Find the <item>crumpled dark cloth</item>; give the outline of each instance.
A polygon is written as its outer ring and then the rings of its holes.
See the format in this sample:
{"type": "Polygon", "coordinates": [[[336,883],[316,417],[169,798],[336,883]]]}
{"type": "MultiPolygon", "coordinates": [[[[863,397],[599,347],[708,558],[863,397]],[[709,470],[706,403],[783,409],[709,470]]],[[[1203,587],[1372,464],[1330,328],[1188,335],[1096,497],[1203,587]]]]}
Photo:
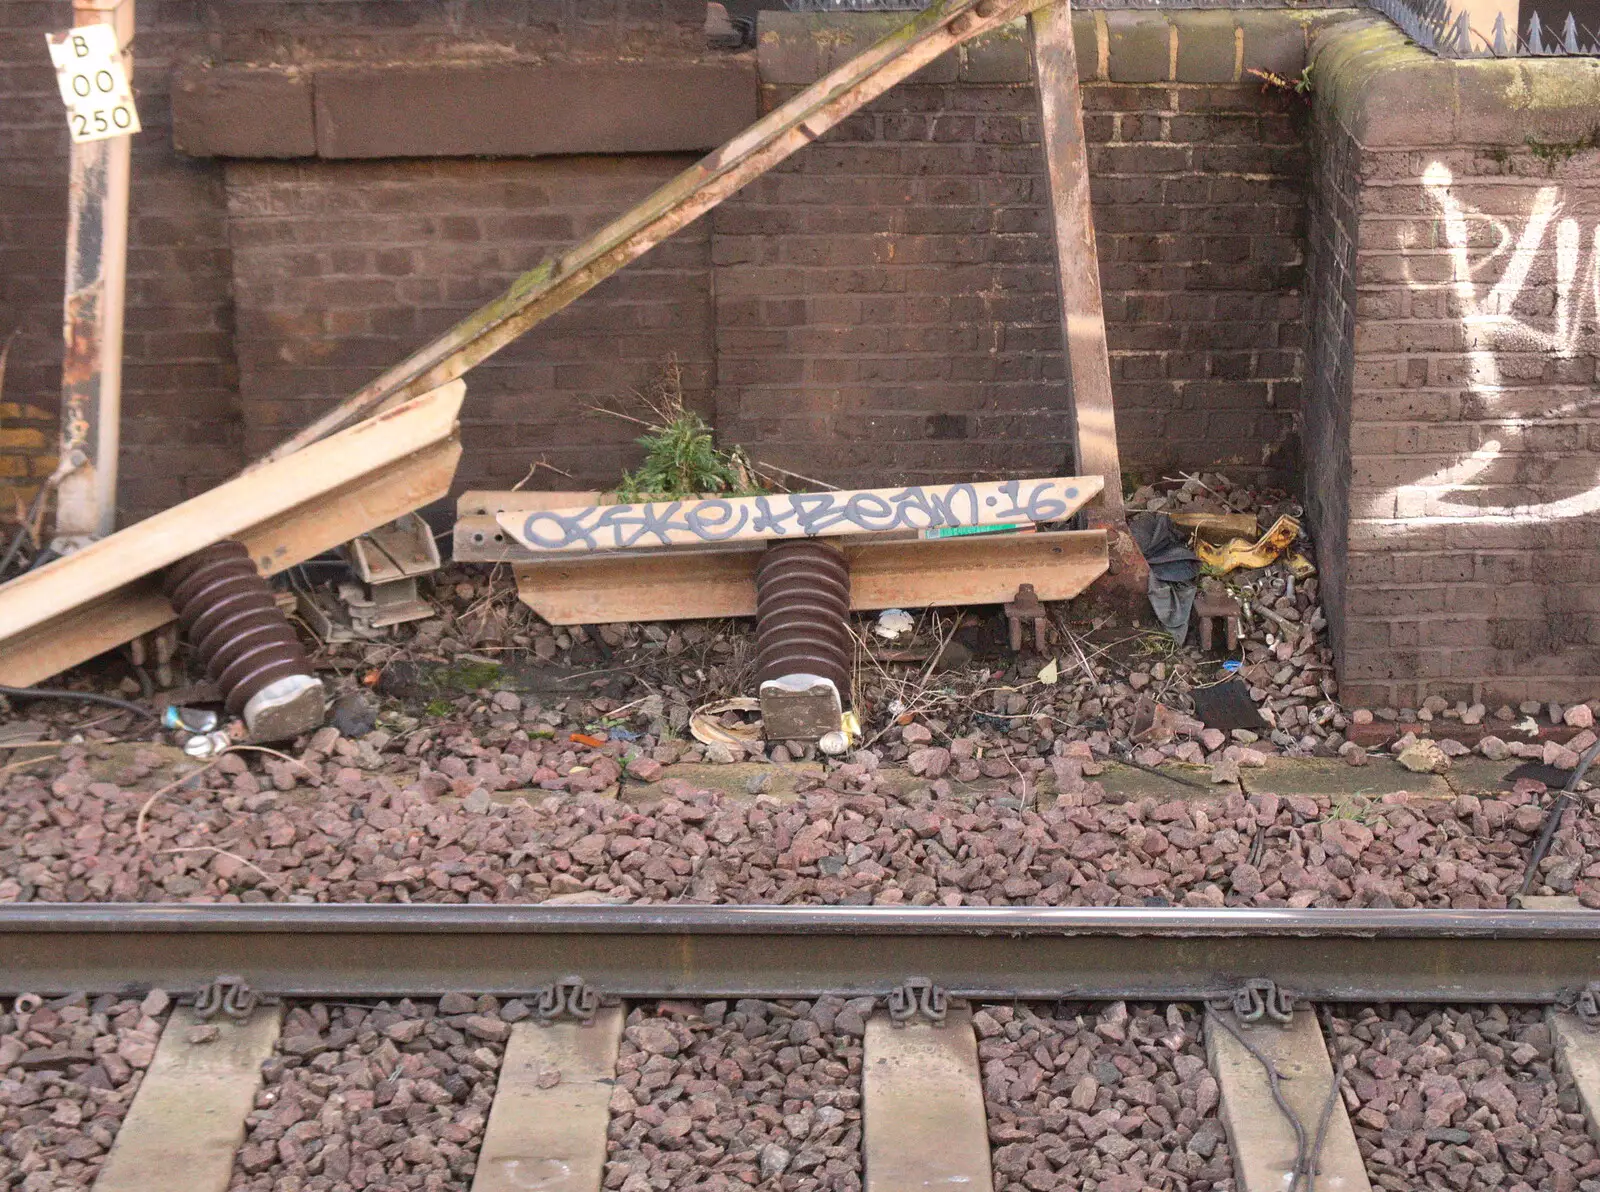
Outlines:
{"type": "Polygon", "coordinates": [[[1153,612],[1178,645],[1182,645],[1187,637],[1196,591],[1196,582],[1200,569],[1200,561],[1184,535],[1165,513],[1142,513],[1130,520],[1130,531],[1150,569],[1148,593],[1153,612]]]}
{"type": "Polygon", "coordinates": [[[1192,582],[1198,577],[1200,569],[1199,559],[1181,530],[1164,513],[1144,513],[1135,516],[1130,522],[1130,530],[1154,576],[1165,582],[1192,582]]]}

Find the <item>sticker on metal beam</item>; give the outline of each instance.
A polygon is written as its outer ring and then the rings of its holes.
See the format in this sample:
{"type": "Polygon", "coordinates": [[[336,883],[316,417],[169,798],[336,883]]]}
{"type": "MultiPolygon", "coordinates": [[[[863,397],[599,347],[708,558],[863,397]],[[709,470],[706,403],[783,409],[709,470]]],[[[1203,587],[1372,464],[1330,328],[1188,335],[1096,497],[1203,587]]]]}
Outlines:
{"type": "Polygon", "coordinates": [[[110,24],[90,24],[47,35],[48,51],[57,72],[59,90],[67,109],[71,139],[74,144],[136,134],[142,131],[116,31],[110,24]]]}
{"type": "Polygon", "coordinates": [[[1104,488],[1101,476],[1086,476],[840,491],[589,506],[567,509],[506,512],[496,515],[502,529],[527,549],[538,553],[587,552],[830,536],[1061,521],[1070,517],[1104,488]]]}

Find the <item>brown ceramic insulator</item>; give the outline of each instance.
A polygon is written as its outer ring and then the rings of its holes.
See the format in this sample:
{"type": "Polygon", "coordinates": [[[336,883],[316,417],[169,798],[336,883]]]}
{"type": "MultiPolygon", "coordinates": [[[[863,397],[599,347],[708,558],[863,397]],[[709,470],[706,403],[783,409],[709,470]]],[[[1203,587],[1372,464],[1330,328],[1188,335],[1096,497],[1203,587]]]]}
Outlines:
{"type": "Polygon", "coordinates": [[[842,552],[825,542],[810,539],[771,543],[763,555],[756,572],[757,604],[757,683],[797,673],[817,674],[834,682],[846,707],[850,702],[853,643],[849,629],[850,587],[848,564],[842,552]]]}
{"type": "Polygon", "coordinates": [[[313,673],[297,635],[275,603],[268,582],[260,576],[246,548],[238,542],[224,540],[173,565],[166,574],[165,589],[179,617],[180,626],[206,667],[207,676],[224,692],[228,713],[239,716],[252,698],[270,684],[289,677],[313,673]]]}

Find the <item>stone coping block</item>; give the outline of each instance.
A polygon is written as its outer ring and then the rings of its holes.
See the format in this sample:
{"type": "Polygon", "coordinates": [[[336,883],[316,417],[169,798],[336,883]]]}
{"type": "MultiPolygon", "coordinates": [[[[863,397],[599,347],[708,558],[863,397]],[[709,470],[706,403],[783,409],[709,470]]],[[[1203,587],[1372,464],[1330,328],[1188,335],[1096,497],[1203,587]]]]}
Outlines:
{"type": "Polygon", "coordinates": [[[173,91],[174,144],[190,156],[243,158],[532,157],[549,155],[703,152],[721,145],[759,118],[759,91],[753,54],[704,60],[603,60],[592,62],[433,62],[305,68],[287,66],[189,65],[179,69],[173,91]]]}
{"type": "MultiPolygon", "coordinates": [[[[1072,17],[1080,75],[1086,81],[1121,83],[1251,83],[1250,69],[1262,69],[1296,77],[1308,62],[1312,39],[1326,28],[1359,17],[1353,9],[1331,7],[1299,10],[1075,10],[1072,17]]],[[[905,21],[902,13],[806,13],[763,11],[759,18],[757,60],[762,84],[792,88],[811,84],[905,21]]],[[[911,78],[913,83],[1023,84],[1033,79],[1026,21],[1019,19],[975,39],[938,59],[911,78]]]]}
{"type": "Polygon", "coordinates": [[[1600,114],[1600,59],[1577,57],[1445,60],[1418,48],[1388,21],[1377,17],[1361,17],[1318,30],[1312,41],[1312,73],[1319,116],[1339,121],[1362,147],[1371,149],[1578,144],[1592,138],[1600,114]]]}

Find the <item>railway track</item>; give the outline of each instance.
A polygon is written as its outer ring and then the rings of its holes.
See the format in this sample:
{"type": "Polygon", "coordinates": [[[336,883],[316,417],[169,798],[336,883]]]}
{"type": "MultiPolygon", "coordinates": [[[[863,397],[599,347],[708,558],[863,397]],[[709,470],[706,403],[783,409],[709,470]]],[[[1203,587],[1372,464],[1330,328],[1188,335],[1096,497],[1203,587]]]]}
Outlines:
{"type": "Polygon", "coordinates": [[[1541,1080],[1562,1082],[1566,1118],[1600,1131],[1600,915],[1559,905],[1509,911],[971,908],[22,905],[0,908],[0,1059],[0,1188],[142,1190],[393,1188],[642,1192],[677,1187],[836,1189],[1163,1189],[1320,1190],[1433,1187],[1404,1174],[1424,1149],[1459,1173],[1528,1171],[1539,1191],[1599,1187],[1600,1158],[1581,1140],[1570,1155],[1527,1159],[1519,1130],[1541,1080]],[[1394,1003],[1461,1007],[1429,1029],[1466,1047],[1465,1081],[1370,1058],[1420,1031],[1414,1015],[1383,1016],[1394,1003]],[[83,1101],[113,1113],[61,1109],[69,1082],[108,1086],[83,1101]],[[103,1073],[128,1054],[138,1061],[122,1101],[103,1073]]]}

